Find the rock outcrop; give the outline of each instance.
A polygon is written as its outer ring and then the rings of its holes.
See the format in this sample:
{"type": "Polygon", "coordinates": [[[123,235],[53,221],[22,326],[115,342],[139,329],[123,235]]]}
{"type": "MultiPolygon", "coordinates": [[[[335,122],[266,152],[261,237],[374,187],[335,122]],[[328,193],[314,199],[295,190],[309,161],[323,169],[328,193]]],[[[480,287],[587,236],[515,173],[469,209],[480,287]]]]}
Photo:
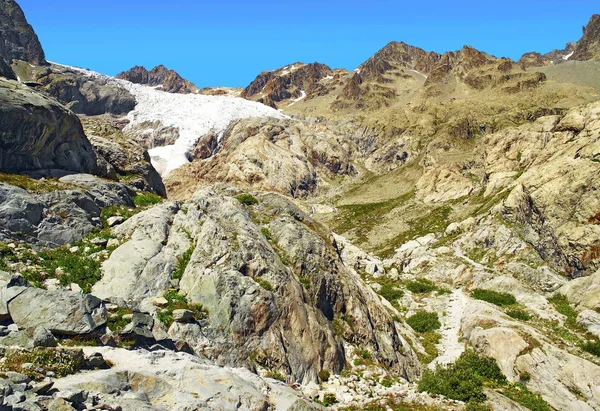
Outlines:
{"type": "Polygon", "coordinates": [[[56,169],[105,175],[98,163],[98,157],[84,133],[79,119],[71,112],[53,100],[16,82],[0,79],[0,171],[14,173],[45,169],[56,169]]]}
{"type": "Polygon", "coordinates": [[[415,356],[402,335],[406,331],[400,323],[395,323],[387,309],[383,307],[376,294],[363,286],[357,273],[347,269],[339,258],[335,242],[323,227],[318,226],[284,197],[272,194],[259,196],[257,204],[248,209],[238,200],[213,190],[199,190],[190,202],[184,204],[168,203],[137,215],[115,229],[115,233],[125,241],[103,265],[104,277],[93,288],[93,293],[102,298],[117,298],[142,304],[145,299],[162,295],[173,283],[173,273],[178,261],[186,250],[194,250],[177,287],[190,303],[198,303],[208,310],[208,319],[201,329],[192,332],[194,325],[173,325],[170,330],[174,339],[184,339],[193,347],[202,348],[203,354],[221,363],[258,369],[271,369],[304,383],[317,380],[317,375],[322,368],[338,373],[344,366],[346,353],[340,339],[372,352],[375,360],[407,379],[415,379],[421,371],[415,356]],[[249,210],[263,222],[260,226],[252,220],[249,210]]]}
{"type": "Polygon", "coordinates": [[[596,61],[600,61],[600,14],[594,14],[591,18],[583,30],[583,36],[577,43],[570,59],[574,60],[589,61],[591,60],[596,61]]]}
{"type": "Polygon", "coordinates": [[[0,3],[0,38],[2,38],[0,45],[0,75],[11,79],[15,79],[14,74],[10,68],[13,59],[22,60],[34,65],[41,65],[46,64],[44,52],[38,38],[33,29],[28,23],[22,10],[18,4],[13,0],[2,0],[0,3]]]}
{"type": "Polygon", "coordinates": [[[178,73],[173,70],[167,69],[164,65],[160,65],[149,71],[140,66],[136,66],[129,70],[118,74],[116,78],[129,81],[133,83],[147,85],[158,88],[164,91],[172,93],[178,93],[182,94],[197,93],[198,89],[193,83],[181,77],[178,73]]]}
{"type": "Polygon", "coordinates": [[[241,97],[256,100],[272,107],[277,108],[277,103],[287,100],[293,99],[300,100],[318,94],[320,89],[320,81],[333,74],[333,70],[324,64],[318,63],[305,64],[301,63],[296,63],[274,71],[266,71],[262,73],[242,91],[241,97]]]}

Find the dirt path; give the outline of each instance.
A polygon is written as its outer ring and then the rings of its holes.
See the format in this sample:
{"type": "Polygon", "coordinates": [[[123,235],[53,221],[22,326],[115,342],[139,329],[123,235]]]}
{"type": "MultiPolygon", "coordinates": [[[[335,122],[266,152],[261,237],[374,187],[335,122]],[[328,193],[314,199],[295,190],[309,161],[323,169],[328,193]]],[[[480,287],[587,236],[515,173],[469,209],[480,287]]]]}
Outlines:
{"type": "Polygon", "coordinates": [[[468,298],[460,288],[453,291],[448,303],[446,310],[447,315],[442,318],[443,326],[441,333],[443,337],[438,345],[439,356],[432,361],[429,365],[429,369],[434,369],[439,364],[446,364],[453,363],[463,352],[465,348],[464,344],[461,340],[460,335],[461,322],[463,315],[464,309],[467,303],[468,298]]]}

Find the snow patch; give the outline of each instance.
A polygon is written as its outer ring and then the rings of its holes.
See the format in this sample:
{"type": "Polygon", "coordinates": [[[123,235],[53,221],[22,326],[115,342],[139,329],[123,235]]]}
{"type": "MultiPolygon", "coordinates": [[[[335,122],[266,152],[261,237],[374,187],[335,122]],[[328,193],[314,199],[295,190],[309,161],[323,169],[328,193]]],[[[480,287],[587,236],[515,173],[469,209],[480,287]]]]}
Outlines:
{"type": "Polygon", "coordinates": [[[293,101],[293,102],[288,105],[288,107],[289,107],[306,98],[306,96],[307,96],[305,91],[301,90],[301,96],[293,101]]]}
{"type": "Polygon", "coordinates": [[[566,61],[566,60],[570,60],[569,59],[574,53],[574,51],[566,55],[564,55],[563,54],[562,59],[566,61]]]}

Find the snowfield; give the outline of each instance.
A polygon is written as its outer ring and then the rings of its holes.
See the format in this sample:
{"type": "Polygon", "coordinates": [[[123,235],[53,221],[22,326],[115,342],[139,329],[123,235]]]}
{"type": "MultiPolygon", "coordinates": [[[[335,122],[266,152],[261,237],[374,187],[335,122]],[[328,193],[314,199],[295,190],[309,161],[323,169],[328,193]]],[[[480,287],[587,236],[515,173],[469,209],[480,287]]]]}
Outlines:
{"type": "Polygon", "coordinates": [[[135,96],[137,103],[136,108],[126,116],[130,121],[125,130],[133,128],[142,123],[160,121],[163,126],[179,128],[179,138],[174,144],[149,150],[153,166],[164,177],[174,170],[189,162],[188,155],[200,138],[210,132],[222,134],[231,122],[240,119],[255,117],[287,118],[287,116],[272,108],[259,103],[232,96],[212,96],[196,94],[174,94],[158,90],[153,87],[136,84],[79,68],[61,65],[70,69],[78,71],[89,77],[118,83],[135,96]]]}

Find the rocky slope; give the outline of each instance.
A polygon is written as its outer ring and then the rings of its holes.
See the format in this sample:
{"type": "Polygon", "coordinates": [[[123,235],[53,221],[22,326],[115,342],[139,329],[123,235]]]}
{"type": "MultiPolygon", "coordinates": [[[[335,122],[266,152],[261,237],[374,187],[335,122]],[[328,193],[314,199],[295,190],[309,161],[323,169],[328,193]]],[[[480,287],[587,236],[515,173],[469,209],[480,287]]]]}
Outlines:
{"type": "Polygon", "coordinates": [[[186,94],[191,93],[197,93],[199,90],[194,84],[189,81],[182,78],[178,73],[173,70],[167,69],[164,65],[160,65],[149,71],[140,66],[136,66],[127,71],[118,74],[116,78],[129,81],[133,83],[147,85],[158,88],[166,92],[186,94]]]}

